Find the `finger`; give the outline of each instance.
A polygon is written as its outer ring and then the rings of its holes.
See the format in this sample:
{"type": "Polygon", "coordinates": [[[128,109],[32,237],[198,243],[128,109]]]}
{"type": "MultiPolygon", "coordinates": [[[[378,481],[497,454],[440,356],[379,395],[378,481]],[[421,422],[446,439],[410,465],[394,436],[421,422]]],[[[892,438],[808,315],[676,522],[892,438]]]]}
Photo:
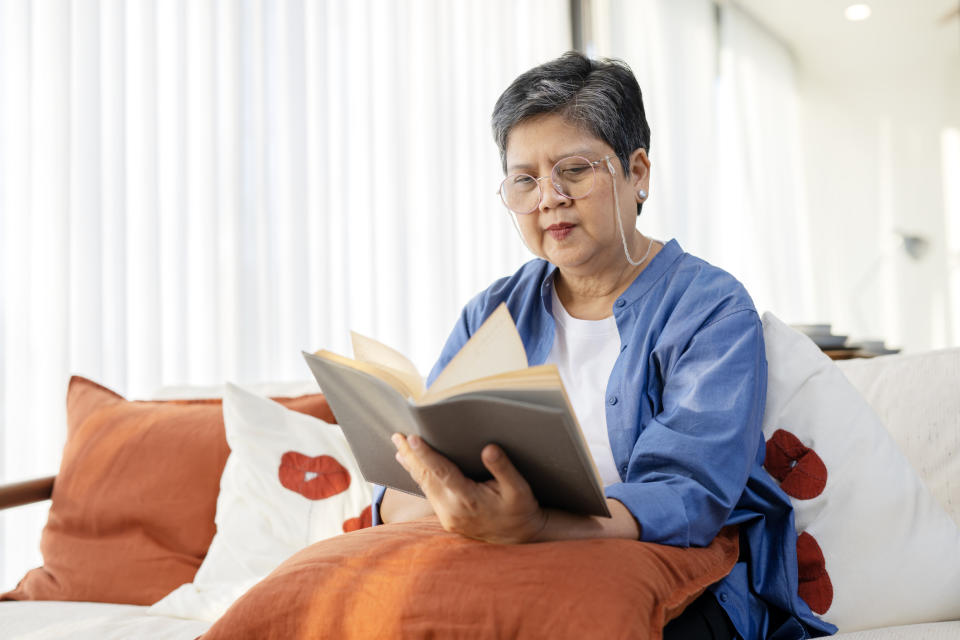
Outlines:
{"type": "Polygon", "coordinates": [[[521,496],[526,497],[531,494],[529,484],[512,463],[499,445],[489,444],[481,451],[481,458],[484,465],[490,472],[499,485],[501,495],[507,499],[521,496]]]}
{"type": "Polygon", "coordinates": [[[410,470],[407,464],[406,459],[401,453],[400,451],[397,451],[395,455],[396,460],[409,474],[410,470]]]}
{"type": "Polygon", "coordinates": [[[413,479],[420,485],[422,477],[425,470],[410,447],[406,438],[403,434],[395,433],[390,437],[397,450],[395,457],[404,469],[408,471],[413,479]]]}
{"type": "Polygon", "coordinates": [[[407,444],[418,462],[427,470],[430,476],[449,489],[460,490],[469,482],[457,466],[444,456],[432,448],[420,436],[412,435],[407,439],[407,444]]]}
{"type": "Polygon", "coordinates": [[[443,489],[447,489],[457,492],[465,490],[469,482],[456,465],[437,452],[418,436],[414,435],[406,437],[394,435],[393,441],[403,459],[403,465],[426,493],[436,493],[443,489]]]}
{"type": "Polygon", "coordinates": [[[399,433],[395,433],[390,437],[397,450],[395,455],[395,459],[408,473],[417,484],[421,485],[426,471],[418,460],[408,444],[405,436],[399,433]]]}

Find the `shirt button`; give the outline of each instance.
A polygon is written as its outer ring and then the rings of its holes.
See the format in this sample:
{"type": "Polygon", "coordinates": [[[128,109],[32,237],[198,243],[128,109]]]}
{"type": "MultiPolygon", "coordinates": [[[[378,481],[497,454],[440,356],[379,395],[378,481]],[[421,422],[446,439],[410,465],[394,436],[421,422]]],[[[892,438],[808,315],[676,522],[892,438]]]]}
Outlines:
{"type": "Polygon", "coordinates": [[[726,603],[728,599],[728,595],[724,592],[719,593],[719,598],[721,602],[726,603]]]}
{"type": "Polygon", "coordinates": [[[613,395],[612,395],[608,397],[608,404],[612,406],[617,404],[618,400],[617,396],[613,395]]]}
{"type": "Polygon", "coordinates": [[[628,466],[625,464],[621,466],[621,472],[624,474],[626,474],[628,466]]]}
{"type": "Polygon", "coordinates": [[[619,299],[615,303],[617,307],[623,307],[626,303],[626,302],[623,298],[619,299]]]}

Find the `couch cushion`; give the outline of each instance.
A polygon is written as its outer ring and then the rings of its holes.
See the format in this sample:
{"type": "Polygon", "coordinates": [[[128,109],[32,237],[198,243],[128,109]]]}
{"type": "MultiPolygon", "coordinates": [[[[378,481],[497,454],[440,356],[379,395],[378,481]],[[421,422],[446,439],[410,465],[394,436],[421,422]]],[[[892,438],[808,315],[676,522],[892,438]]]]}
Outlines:
{"type": "Polygon", "coordinates": [[[833,363],[806,337],[767,313],[763,317],[769,380],[763,431],[768,441],[765,465],[791,499],[798,532],[799,594],[815,612],[844,631],[960,618],[960,530],[927,489],[867,403],[833,363]]]}
{"type": "Polygon", "coordinates": [[[238,597],[294,553],[314,542],[370,524],[372,487],[365,482],[341,430],[234,385],[226,385],[223,409],[227,440],[232,449],[222,476],[216,514],[217,533],[192,583],[182,585],[150,608],[151,613],[215,622],[238,597]]]}
{"type": "Polygon", "coordinates": [[[956,522],[960,525],[960,347],[919,354],[909,354],[843,361],[838,364],[845,375],[869,403],[895,441],[934,496],[956,522]]]}
{"type": "Polygon", "coordinates": [[[843,633],[832,636],[832,640],[955,640],[960,637],[960,621],[951,621],[947,622],[929,623],[889,627],[849,633],[843,633]]]}
{"type": "MultiPolygon", "coordinates": [[[[70,381],[67,397],[67,439],[54,488],[48,520],[40,539],[44,565],[27,573],[14,590],[0,596],[0,600],[72,600],[151,605],[182,583],[191,581],[206,552],[215,531],[214,517],[221,474],[229,452],[224,432],[220,400],[197,400],[177,402],[132,402],[87,379],[75,375],[70,381]]],[[[322,418],[333,418],[323,395],[315,394],[281,401],[289,407],[322,418]]]]}
{"type": "Polygon", "coordinates": [[[357,531],[314,544],[289,559],[239,599],[208,632],[203,640],[318,638],[358,639],[377,638],[658,638],[665,621],[673,618],[706,587],[728,573],[736,560],[738,549],[736,529],[725,529],[709,547],[684,549],[630,540],[588,540],[500,546],[445,532],[434,517],[410,522],[383,525],[357,531]]]}

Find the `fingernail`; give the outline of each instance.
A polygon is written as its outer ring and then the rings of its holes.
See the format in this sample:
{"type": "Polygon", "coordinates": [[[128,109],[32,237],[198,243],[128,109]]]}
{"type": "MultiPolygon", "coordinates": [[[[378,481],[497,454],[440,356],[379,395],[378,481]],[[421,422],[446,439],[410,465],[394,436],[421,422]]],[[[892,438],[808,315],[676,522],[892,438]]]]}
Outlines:
{"type": "Polygon", "coordinates": [[[499,459],[500,455],[500,451],[497,447],[492,447],[487,450],[486,456],[489,461],[493,462],[499,459]]]}
{"type": "Polygon", "coordinates": [[[391,436],[391,440],[395,446],[399,448],[402,444],[403,439],[401,435],[398,433],[396,433],[391,436]]]}
{"type": "Polygon", "coordinates": [[[395,457],[396,461],[403,466],[404,466],[404,458],[400,452],[396,452],[395,457]]]}
{"type": "Polygon", "coordinates": [[[419,449],[422,443],[422,441],[420,437],[416,435],[410,435],[407,440],[409,445],[414,449],[419,449]]]}

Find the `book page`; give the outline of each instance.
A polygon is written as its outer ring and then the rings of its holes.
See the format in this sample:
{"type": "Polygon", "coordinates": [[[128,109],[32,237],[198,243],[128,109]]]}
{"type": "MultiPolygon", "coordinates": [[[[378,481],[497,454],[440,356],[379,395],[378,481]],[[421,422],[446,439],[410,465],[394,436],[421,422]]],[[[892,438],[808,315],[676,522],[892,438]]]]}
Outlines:
{"type": "Polygon", "coordinates": [[[431,393],[437,393],[476,379],[527,368],[528,363],[524,346],[511,316],[505,304],[501,303],[447,365],[434,382],[430,389],[431,393]]]}
{"type": "Polygon", "coordinates": [[[402,379],[408,388],[416,393],[411,394],[414,399],[420,398],[425,390],[425,383],[423,378],[409,359],[398,351],[374,339],[352,331],[351,336],[354,356],[356,360],[373,364],[388,369],[391,374],[398,378],[402,379]]]}
{"type": "Polygon", "coordinates": [[[562,388],[562,382],[556,365],[550,364],[515,370],[490,376],[467,381],[452,387],[443,388],[431,387],[421,399],[419,404],[427,404],[436,402],[459,395],[494,390],[554,389],[562,388]]]}
{"type": "Polygon", "coordinates": [[[313,355],[320,358],[366,373],[381,380],[394,389],[404,397],[414,397],[414,389],[410,389],[408,382],[400,375],[392,369],[374,363],[358,361],[326,350],[319,350],[313,355]]]}

